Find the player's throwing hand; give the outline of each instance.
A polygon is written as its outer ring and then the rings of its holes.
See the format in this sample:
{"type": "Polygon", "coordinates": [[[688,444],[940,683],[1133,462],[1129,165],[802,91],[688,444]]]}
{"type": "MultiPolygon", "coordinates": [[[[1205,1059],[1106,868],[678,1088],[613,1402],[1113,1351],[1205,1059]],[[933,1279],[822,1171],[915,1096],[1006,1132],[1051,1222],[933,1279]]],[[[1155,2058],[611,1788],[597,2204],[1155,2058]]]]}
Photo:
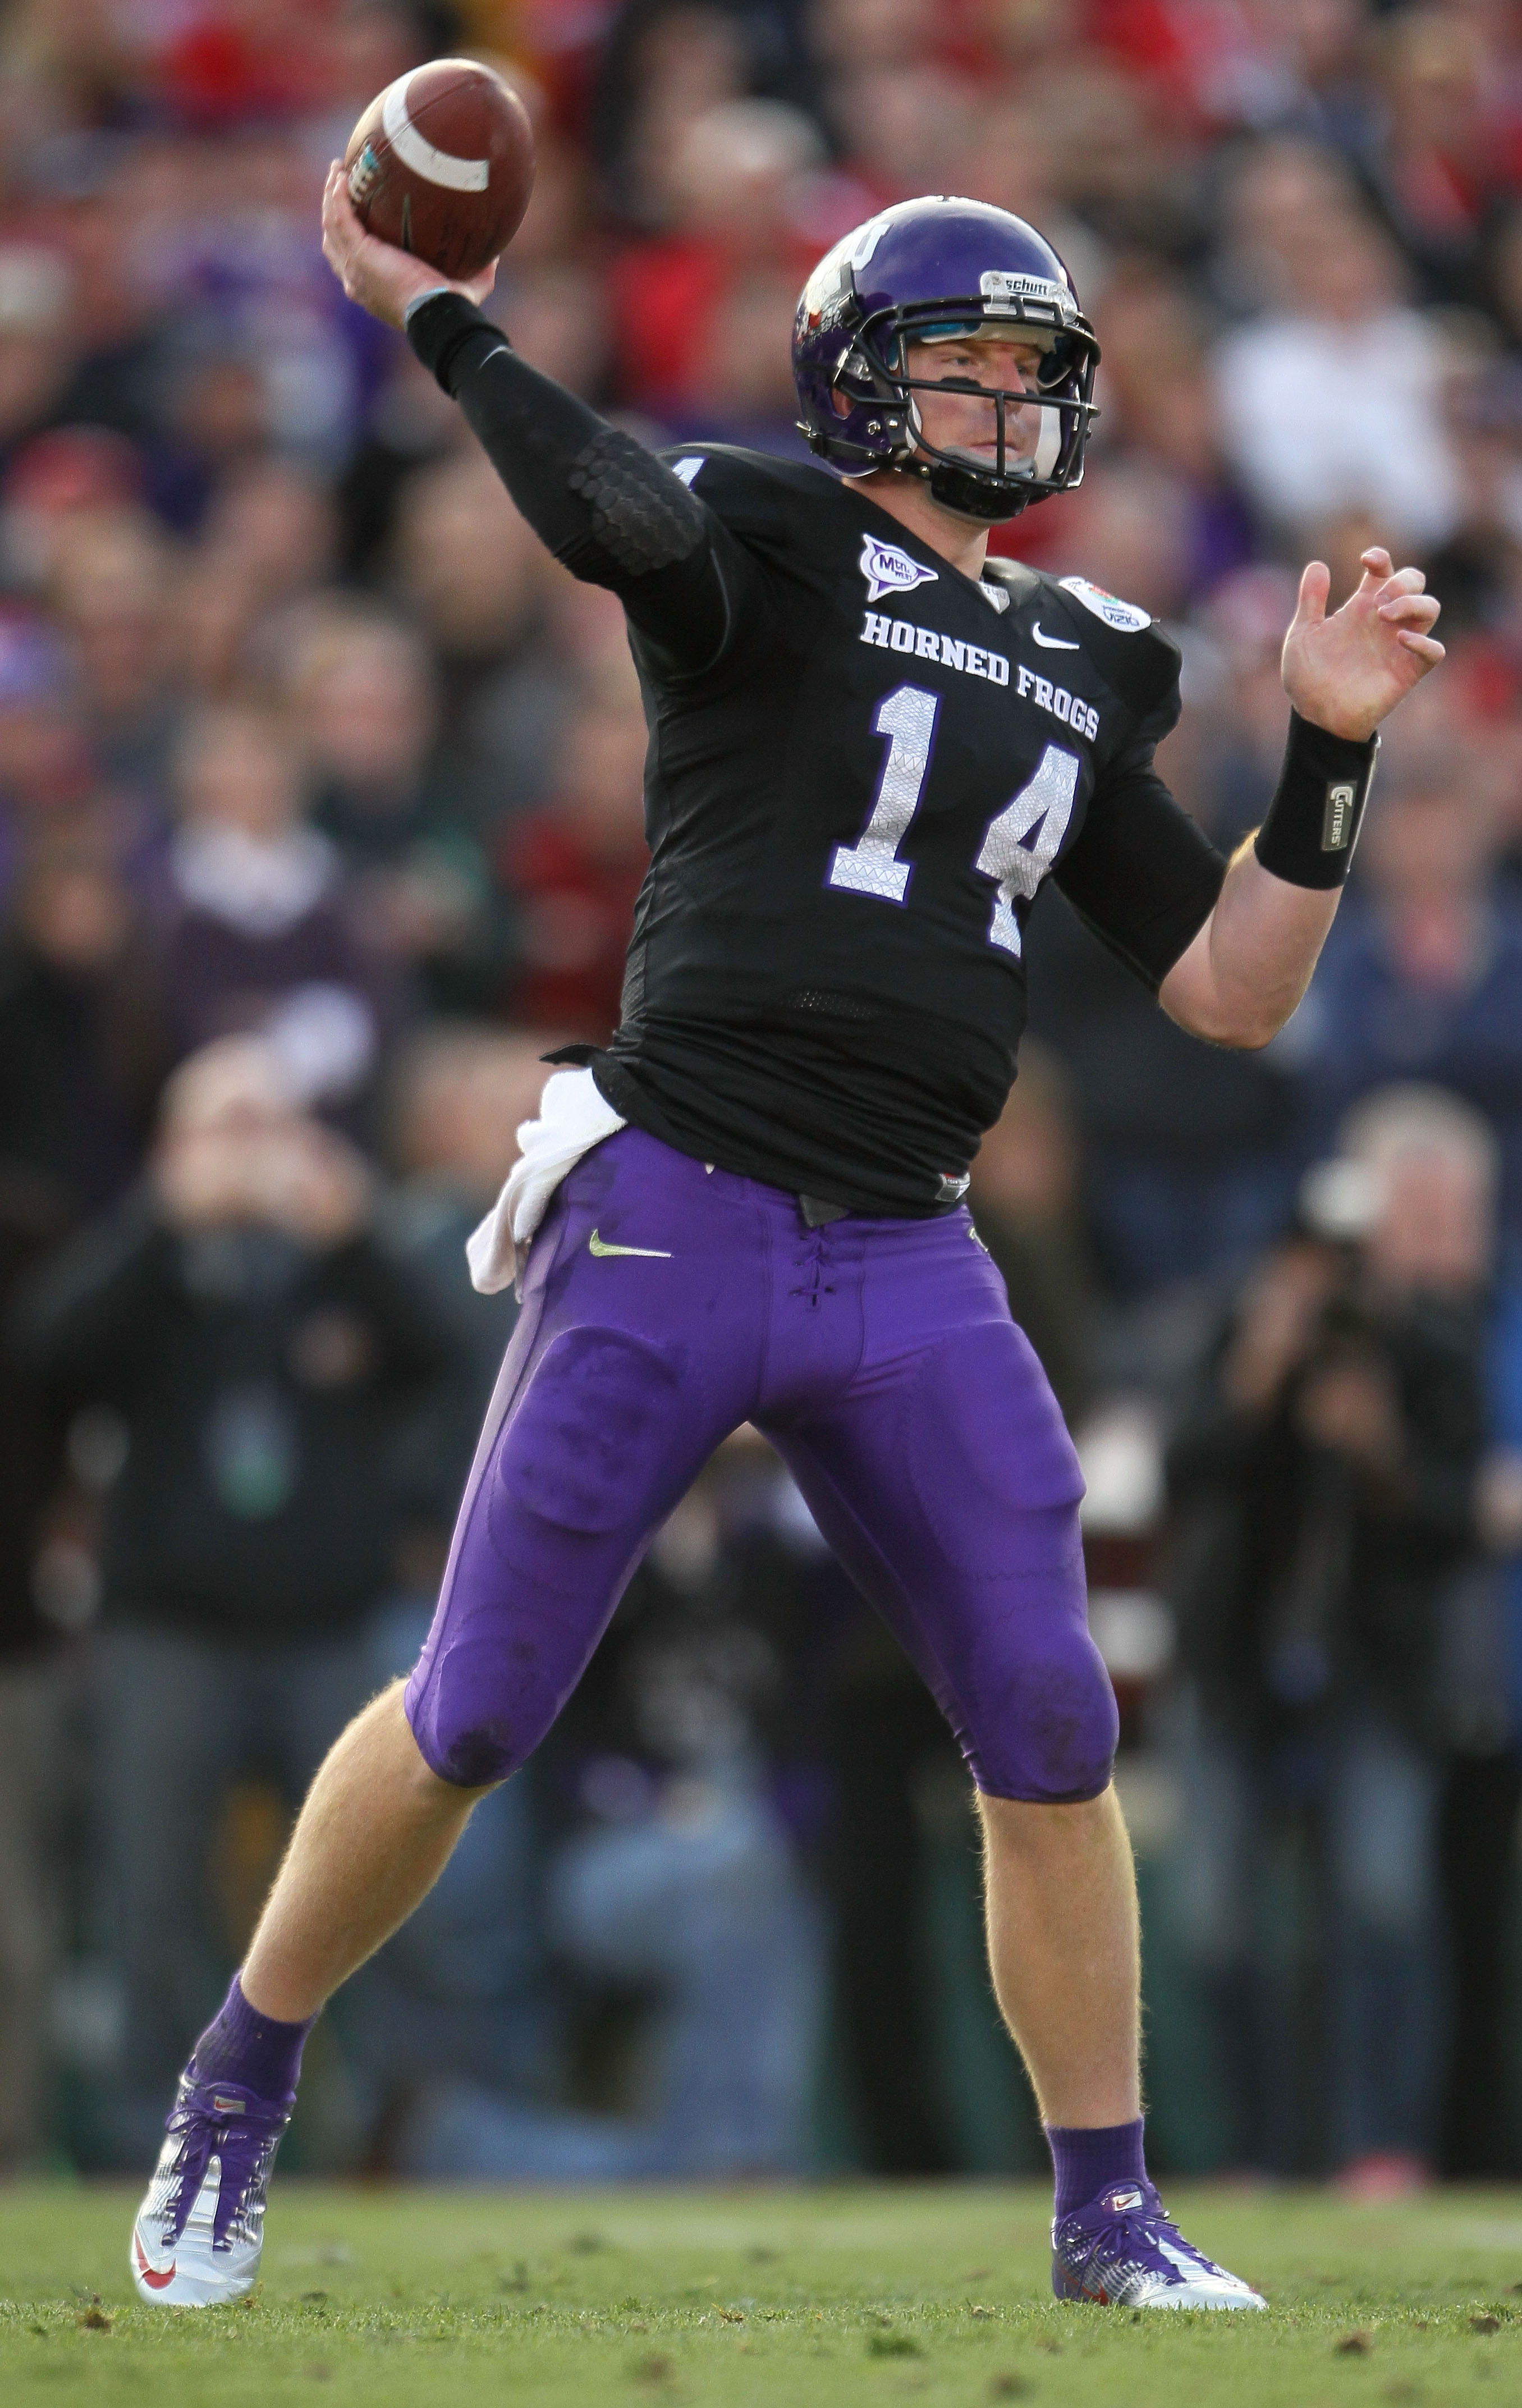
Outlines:
{"type": "Polygon", "coordinates": [[[1363,742],[1421,678],[1444,658],[1443,646],[1429,633],[1441,610],[1438,601],[1426,594],[1423,571],[1412,566],[1394,572],[1390,552],[1376,545],[1362,552],[1363,577],[1355,594],[1330,618],[1325,613],[1331,578],[1326,563],[1309,563],[1300,580],[1297,613],[1285,640],[1281,666],[1285,689],[1300,717],[1342,738],[1363,742]]]}
{"type": "Polygon", "coordinates": [[[403,330],[408,305],[426,294],[451,289],[479,306],[492,292],[497,268],[495,261],[473,279],[453,283],[422,260],[366,232],[350,198],[342,165],[335,160],[330,166],[323,204],[323,250],[348,297],[383,322],[403,330]]]}

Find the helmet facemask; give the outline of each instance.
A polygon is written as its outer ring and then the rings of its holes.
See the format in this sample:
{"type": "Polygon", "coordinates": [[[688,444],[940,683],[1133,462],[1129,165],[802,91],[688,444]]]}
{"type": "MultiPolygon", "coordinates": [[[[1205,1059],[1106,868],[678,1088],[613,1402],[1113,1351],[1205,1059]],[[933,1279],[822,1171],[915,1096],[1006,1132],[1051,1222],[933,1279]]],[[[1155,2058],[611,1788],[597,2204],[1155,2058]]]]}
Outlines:
{"type": "Polygon", "coordinates": [[[987,523],[1006,520],[1052,492],[1070,489],[1082,480],[1084,441],[1096,410],[1091,394],[1099,349],[1084,321],[1059,330],[1001,307],[997,315],[974,303],[964,321],[949,325],[944,304],[932,314],[893,309],[866,322],[842,357],[834,383],[852,403],[882,402],[883,433],[896,437],[890,465],[924,478],[935,500],[956,513],[987,523]],[[987,386],[971,378],[910,376],[907,356],[912,344],[980,338],[1028,342],[1043,352],[1034,387],[987,386]],[[983,454],[930,442],[914,395],[923,391],[964,394],[988,404],[993,413],[995,452],[992,465],[983,454]],[[1022,451],[1011,440],[1011,417],[1037,415],[1036,440],[1022,451]]]}

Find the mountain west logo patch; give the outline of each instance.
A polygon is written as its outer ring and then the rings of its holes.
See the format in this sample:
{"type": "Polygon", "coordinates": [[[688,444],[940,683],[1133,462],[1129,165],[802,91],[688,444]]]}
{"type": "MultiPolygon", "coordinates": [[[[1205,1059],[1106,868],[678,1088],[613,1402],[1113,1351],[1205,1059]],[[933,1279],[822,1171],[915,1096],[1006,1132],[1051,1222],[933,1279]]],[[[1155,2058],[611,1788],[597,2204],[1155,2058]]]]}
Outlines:
{"type": "Polygon", "coordinates": [[[1069,576],[1060,580],[1061,586],[1087,609],[1117,632],[1139,632],[1152,624],[1150,614],[1138,606],[1129,604],[1079,576],[1069,576]]]}
{"type": "Polygon", "coordinates": [[[874,601],[888,594],[904,594],[926,581],[938,581],[938,572],[924,566],[900,549],[869,535],[864,536],[858,566],[868,583],[869,599],[874,601]]]}

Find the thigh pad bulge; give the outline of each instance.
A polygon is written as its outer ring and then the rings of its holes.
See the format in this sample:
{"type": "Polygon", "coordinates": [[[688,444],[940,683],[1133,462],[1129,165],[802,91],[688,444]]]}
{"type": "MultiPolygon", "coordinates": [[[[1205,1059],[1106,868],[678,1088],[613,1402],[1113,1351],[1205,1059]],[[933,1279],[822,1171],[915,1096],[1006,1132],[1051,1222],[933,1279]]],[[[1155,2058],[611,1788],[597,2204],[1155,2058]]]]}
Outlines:
{"type": "Polygon", "coordinates": [[[491,1477],[487,1524],[495,1545],[510,1553],[510,1530],[520,1515],[588,1538],[607,1535],[637,1523],[672,1440],[673,1417],[680,1412],[686,1350],[662,1348],[625,1331],[582,1326],[554,1338],[537,1368],[506,1428],[491,1477]]]}

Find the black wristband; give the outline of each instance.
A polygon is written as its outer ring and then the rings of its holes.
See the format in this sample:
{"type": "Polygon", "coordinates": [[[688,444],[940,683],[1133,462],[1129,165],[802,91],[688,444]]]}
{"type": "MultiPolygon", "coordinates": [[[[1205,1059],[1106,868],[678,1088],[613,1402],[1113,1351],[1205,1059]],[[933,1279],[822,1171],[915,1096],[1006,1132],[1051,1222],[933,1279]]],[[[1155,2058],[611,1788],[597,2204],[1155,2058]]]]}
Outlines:
{"type": "Polygon", "coordinates": [[[1345,882],[1371,783],[1379,744],[1378,734],[1365,741],[1343,739],[1292,712],[1284,760],[1275,794],[1254,842],[1256,858],[1265,868],[1287,882],[1311,889],[1332,889],[1345,882]]]}
{"type": "Polygon", "coordinates": [[[479,308],[457,293],[446,290],[425,295],[407,313],[406,336],[415,354],[447,394],[453,397],[452,369],[465,345],[475,336],[487,336],[495,345],[509,348],[506,337],[479,308]]]}

